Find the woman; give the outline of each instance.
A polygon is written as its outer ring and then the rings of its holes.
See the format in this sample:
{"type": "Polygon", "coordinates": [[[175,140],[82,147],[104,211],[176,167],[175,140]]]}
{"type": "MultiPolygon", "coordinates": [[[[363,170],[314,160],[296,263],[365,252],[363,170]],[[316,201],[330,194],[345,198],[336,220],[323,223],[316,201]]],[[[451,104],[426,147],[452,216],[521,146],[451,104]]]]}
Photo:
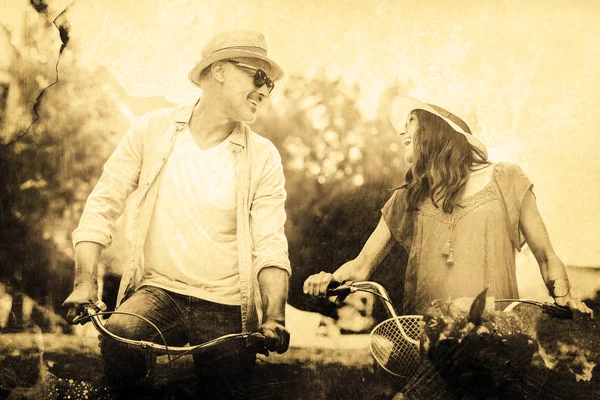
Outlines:
{"type": "Polygon", "coordinates": [[[405,184],[395,191],[382,210],[382,216],[378,225],[356,258],[344,264],[332,274],[323,272],[311,276],[304,282],[304,293],[323,297],[331,280],[366,280],[397,241],[408,251],[404,296],[404,314],[423,314],[434,299],[473,297],[489,286],[488,295],[497,298],[518,298],[515,264],[515,250],[520,250],[526,240],[538,263],[542,276],[557,304],[569,306],[572,310],[592,315],[592,311],[582,302],[572,297],[565,267],[554,251],[542,219],[537,208],[531,182],[518,165],[503,163],[493,164],[488,160],[485,146],[473,136],[464,121],[440,107],[424,103],[409,97],[397,97],[393,99],[390,119],[405,147],[405,160],[410,164],[405,184]]]}

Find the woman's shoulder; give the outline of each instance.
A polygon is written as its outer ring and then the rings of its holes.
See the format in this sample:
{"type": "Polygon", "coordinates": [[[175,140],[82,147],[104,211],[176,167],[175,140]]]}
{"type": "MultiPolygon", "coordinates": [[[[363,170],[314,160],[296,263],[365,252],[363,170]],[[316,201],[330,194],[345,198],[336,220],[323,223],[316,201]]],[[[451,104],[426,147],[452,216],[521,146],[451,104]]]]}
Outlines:
{"type": "Polygon", "coordinates": [[[508,179],[517,177],[525,174],[521,167],[517,164],[505,162],[497,163],[493,164],[494,170],[494,174],[497,179],[508,178],[508,179]]]}
{"type": "Polygon", "coordinates": [[[388,210],[392,208],[398,210],[399,207],[403,209],[405,208],[405,196],[406,190],[405,186],[395,187],[396,188],[389,189],[390,194],[383,209],[388,210]]]}
{"type": "Polygon", "coordinates": [[[505,199],[514,195],[518,201],[522,200],[522,196],[529,190],[533,188],[533,184],[532,182],[519,165],[511,163],[496,163],[495,179],[502,194],[505,199]]]}
{"type": "Polygon", "coordinates": [[[403,202],[405,199],[405,195],[407,191],[405,186],[399,186],[401,187],[396,187],[392,189],[390,189],[391,194],[389,200],[390,202],[399,203],[403,202]]]}

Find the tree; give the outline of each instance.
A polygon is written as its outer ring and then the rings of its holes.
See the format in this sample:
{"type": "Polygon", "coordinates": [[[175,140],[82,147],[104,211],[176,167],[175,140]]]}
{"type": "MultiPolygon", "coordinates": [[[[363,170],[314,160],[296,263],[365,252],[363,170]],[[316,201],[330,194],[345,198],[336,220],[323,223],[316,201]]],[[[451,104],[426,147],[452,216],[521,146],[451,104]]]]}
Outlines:
{"type": "MultiPolygon", "coordinates": [[[[309,298],[302,293],[302,284],[308,275],[323,270],[332,271],[346,261],[356,256],[380,218],[380,210],[391,194],[390,189],[402,184],[405,167],[397,141],[387,117],[387,109],[381,108],[378,116],[373,120],[365,120],[355,100],[361,98],[358,86],[349,87],[342,82],[328,80],[323,73],[314,78],[290,77],[283,96],[274,98],[269,107],[252,126],[255,130],[272,140],[281,152],[286,178],[288,222],[286,226],[293,272],[290,285],[290,302],[297,307],[325,312],[331,311],[328,303],[309,298]]],[[[375,278],[386,281],[395,300],[399,305],[403,278],[402,267],[406,261],[406,255],[398,248],[380,266],[375,278]]]]}
{"type": "Polygon", "coordinates": [[[43,18],[32,18],[25,14],[19,56],[13,60],[9,72],[16,76],[21,96],[19,108],[22,115],[35,111],[39,117],[18,139],[0,147],[0,172],[3,182],[0,188],[0,262],[3,266],[0,278],[16,290],[25,292],[43,303],[59,305],[70,288],[73,270],[70,236],[100,169],[118,139],[117,132],[121,133],[126,122],[116,107],[96,84],[93,73],[77,63],[77,49],[72,46],[62,51],[59,66],[49,61],[56,58],[58,50],[48,38],[58,36],[57,28],[43,18]],[[58,70],[60,79],[51,86],[58,70]]]}

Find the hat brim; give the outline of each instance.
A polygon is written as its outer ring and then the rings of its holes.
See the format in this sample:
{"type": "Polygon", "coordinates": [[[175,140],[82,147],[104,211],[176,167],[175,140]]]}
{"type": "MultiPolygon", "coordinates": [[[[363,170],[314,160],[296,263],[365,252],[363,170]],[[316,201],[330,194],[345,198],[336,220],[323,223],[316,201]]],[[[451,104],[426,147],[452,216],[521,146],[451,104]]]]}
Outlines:
{"type": "Polygon", "coordinates": [[[414,98],[407,96],[395,96],[392,101],[389,118],[395,130],[400,134],[407,132],[406,131],[406,120],[409,114],[415,110],[424,110],[433,114],[441,118],[447,123],[456,131],[464,135],[468,141],[468,142],[484,152],[486,158],[488,154],[486,146],[473,135],[463,130],[460,126],[441,114],[428,104],[414,98]]]}
{"type": "Polygon", "coordinates": [[[238,50],[224,50],[212,54],[209,56],[201,60],[188,74],[188,79],[197,86],[200,87],[200,75],[203,70],[210,65],[215,62],[227,59],[240,58],[254,58],[262,60],[268,63],[270,67],[268,75],[272,81],[276,81],[282,78],[284,74],[280,66],[268,57],[253,52],[238,50]]]}

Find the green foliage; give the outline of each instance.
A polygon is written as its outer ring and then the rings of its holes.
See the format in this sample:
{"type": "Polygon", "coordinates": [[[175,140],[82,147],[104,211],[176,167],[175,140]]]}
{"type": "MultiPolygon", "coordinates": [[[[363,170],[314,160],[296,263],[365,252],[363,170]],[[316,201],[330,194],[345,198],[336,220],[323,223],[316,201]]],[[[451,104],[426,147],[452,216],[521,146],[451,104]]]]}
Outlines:
{"type": "MultiPolygon", "coordinates": [[[[423,318],[424,328],[421,341],[424,352],[432,363],[430,368],[423,371],[421,376],[414,379],[414,389],[433,375],[439,373],[447,383],[448,397],[465,399],[562,398],[592,399],[597,395],[600,383],[596,367],[600,359],[600,347],[599,324],[595,319],[579,316],[572,319],[559,319],[543,313],[542,309],[528,304],[522,304],[511,311],[487,311],[483,313],[482,324],[477,326],[469,321],[468,313],[454,302],[438,300],[427,310],[423,318]]],[[[596,311],[599,297],[587,303],[596,311]]]]}
{"type": "Polygon", "coordinates": [[[72,50],[67,49],[61,55],[59,81],[47,87],[56,77],[56,64],[48,61],[56,57],[59,49],[54,49],[54,56],[49,55],[52,46],[46,38],[58,36],[56,28],[45,21],[26,21],[19,56],[14,59],[9,72],[18,79],[20,102],[18,106],[22,115],[33,113],[32,105],[45,87],[35,110],[40,117],[28,128],[22,131],[22,136],[11,143],[0,147],[0,165],[3,183],[0,193],[0,221],[3,228],[0,237],[0,260],[4,261],[1,278],[17,289],[25,291],[38,299],[47,295],[48,279],[58,276],[60,286],[72,275],[72,262],[64,254],[71,255],[70,234],[75,227],[87,196],[96,180],[103,163],[109,155],[117,140],[115,127],[124,124],[115,104],[99,89],[91,72],[77,63],[72,50]]]}
{"type": "MultiPolygon", "coordinates": [[[[323,73],[312,78],[289,77],[284,93],[274,96],[252,128],[272,140],[281,152],[287,181],[288,199],[287,203],[288,221],[286,227],[290,245],[290,257],[295,270],[291,284],[292,303],[313,307],[301,292],[302,282],[309,274],[323,270],[331,271],[357,254],[380,218],[380,210],[390,195],[389,189],[402,184],[404,174],[404,164],[398,142],[385,114],[389,99],[396,89],[385,92],[377,118],[368,121],[357,106],[361,95],[357,86],[350,87],[343,82],[329,79],[323,73]]],[[[51,260],[63,252],[72,258],[70,234],[76,226],[87,197],[100,174],[102,166],[129,124],[118,109],[118,94],[97,81],[96,76],[77,60],[78,49],[70,44],[61,54],[58,82],[46,89],[37,110],[39,118],[21,139],[1,148],[5,182],[0,212],[3,222],[20,227],[10,235],[35,241],[25,245],[29,254],[42,253],[23,276],[29,276],[42,265],[57,265],[51,260]]],[[[20,78],[21,108],[31,105],[42,88],[53,80],[53,69],[39,60],[49,60],[48,49],[52,48],[44,38],[57,34],[55,26],[39,23],[29,26],[21,55],[13,65],[13,73],[20,78]]],[[[392,283],[401,280],[400,266],[406,257],[398,251],[383,265],[381,274],[392,277],[392,283]]],[[[10,254],[14,261],[6,276],[24,270],[17,254],[24,250],[9,250],[3,237],[1,254],[10,254]]]]}
{"type": "MultiPolygon", "coordinates": [[[[390,189],[402,183],[405,170],[404,161],[391,125],[388,121],[385,104],[381,107],[375,120],[365,120],[357,104],[360,94],[358,87],[349,87],[340,81],[330,81],[322,74],[314,78],[290,77],[282,97],[273,97],[269,107],[253,125],[253,129],[272,140],[281,152],[286,178],[288,223],[286,229],[290,247],[290,257],[294,271],[290,285],[290,303],[303,308],[323,310],[328,305],[302,295],[302,283],[307,276],[320,270],[331,271],[357,255],[381,217],[380,210],[391,195],[390,189]]],[[[396,250],[383,264],[378,272],[380,278],[392,279],[395,292],[401,287],[402,275],[400,267],[406,262],[405,254],[396,250]]],[[[386,92],[384,100],[389,97],[391,92],[386,92]]],[[[399,294],[391,293],[398,300],[399,294]]]]}

